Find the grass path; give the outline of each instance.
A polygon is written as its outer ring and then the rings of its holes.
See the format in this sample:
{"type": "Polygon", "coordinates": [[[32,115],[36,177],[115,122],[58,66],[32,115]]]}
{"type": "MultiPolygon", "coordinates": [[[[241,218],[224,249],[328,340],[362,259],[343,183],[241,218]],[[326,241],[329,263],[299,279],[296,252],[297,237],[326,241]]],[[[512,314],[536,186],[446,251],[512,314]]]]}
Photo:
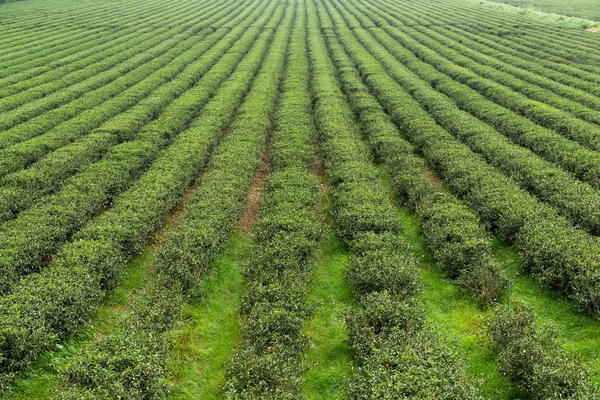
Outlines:
{"type": "Polygon", "coordinates": [[[60,389],[59,372],[61,367],[65,365],[71,356],[80,352],[84,344],[99,335],[108,335],[116,332],[121,328],[121,324],[127,313],[128,296],[144,286],[144,280],[148,271],[147,266],[151,260],[150,246],[145,251],[133,259],[127,264],[119,287],[109,293],[107,298],[85,329],[69,338],[63,343],[57,346],[55,351],[50,352],[38,360],[29,368],[21,373],[14,383],[12,392],[7,395],[7,399],[16,400],[40,400],[53,398],[53,393],[60,389]]]}
{"type": "Polygon", "coordinates": [[[170,369],[176,378],[174,382],[176,387],[172,399],[218,399],[223,397],[221,386],[224,382],[224,371],[239,340],[240,324],[238,311],[244,287],[244,280],[240,272],[249,252],[249,237],[237,231],[232,237],[224,254],[213,263],[211,272],[199,289],[197,299],[185,307],[183,321],[179,327],[171,332],[174,347],[170,363],[170,369]]]}
{"type": "Polygon", "coordinates": [[[307,399],[343,399],[346,380],[350,377],[352,366],[352,356],[346,341],[347,335],[344,319],[345,312],[356,304],[350,287],[346,281],[345,271],[349,256],[347,249],[341,240],[334,235],[333,230],[328,230],[315,265],[312,278],[309,284],[310,289],[309,302],[316,304],[315,314],[306,327],[306,332],[310,340],[310,347],[306,354],[306,358],[309,369],[305,376],[305,381],[303,393],[307,399]]]}
{"type": "MultiPolygon", "coordinates": [[[[470,373],[482,382],[480,386],[485,398],[502,399],[512,399],[522,397],[521,393],[496,371],[496,356],[489,348],[485,334],[485,320],[492,315],[491,310],[482,310],[466,290],[454,285],[446,279],[431,257],[423,240],[417,216],[403,206],[397,206],[405,228],[404,237],[412,247],[414,253],[420,260],[420,272],[424,289],[419,298],[427,308],[429,321],[451,340],[457,344],[466,357],[470,373]]],[[[524,302],[535,312],[537,321],[543,326],[551,324],[558,329],[559,339],[565,348],[580,355],[584,361],[591,364],[594,375],[594,382],[600,383],[600,322],[587,314],[579,312],[574,304],[541,287],[534,279],[526,275],[518,255],[513,249],[496,238],[493,244],[495,254],[511,277],[511,300],[524,302]]],[[[384,169],[380,166],[382,184],[392,193],[389,178],[384,169]]]]}
{"type": "Polygon", "coordinates": [[[600,385],[600,322],[589,315],[579,311],[573,302],[539,286],[532,277],[525,274],[518,254],[508,246],[499,240],[495,240],[494,246],[496,255],[506,267],[511,279],[512,299],[520,301],[526,304],[535,312],[537,321],[543,325],[554,324],[558,333],[558,339],[567,350],[575,352],[586,362],[590,363],[593,374],[593,382],[600,385]]]}
{"type": "Polygon", "coordinates": [[[350,255],[347,247],[335,233],[335,227],[331,210],[328,184],[323,163],[321,159],[318,138],[315,138],[314,148],[315,152],[314,173],[319,177],[321,193],[318,210],[324,231],[324,236],[316,255],[311,278],[308,284],[308,302],[315,305],[314,314],[305,327],[305,332],[309,340],[309,347],[306,353],[307,371],[304,376],[304,383],[302,393],[305,398],[318,400],[341,399],[345,398],[345,387],[353,368],[353,357],[347,342],[347,331],[344,323],[345,313],[357,304],[346,276],[346,270],[350,255]]]}
{"type": "Polygon", "coordinates": [[[498,373],[495,354],[489,348],[485,334],[485,318],[491,315],[490,311],[482,311],[467,290],[454,285],[446,279],[432,258],[423,240],[420,226],[417,216],[407,208],[399,204],[391,186],[389,176],[382,166],[378,165],[382,184],[396,204],[404,228],[403,237],[411,247],[414,254],[419,261],[419,269],[423,290],[417,296],[426,309],[429,323],[444,336],[457,345],[459,350],[465,358],[469,373],[473,379],[480,381],[479,387],[485,399],[505,400],[519,398],[520,394],[511,384],[498,373]]]}
{"type": "Polygon", "coordinates": [[[123,271],[119,285],[108,293],[105,299],[86,326],[78,333],[66,339],[62,344],[58,344],[55,351],[49,352],[38,360],[29,368],[22,372],[14,382],[13,389],[6,397],[11,400],[35,400],[52,399],[61,389],[60,375],[62,369],[66,366],[71,356],[79,354],[86,343],[88,343],[98,337],[114,334],[123,329],[123,323],[128,315],[130,298],[145,287],[152,278],[151,269],[154,254],[162,244],[162,240],[168,232],[176,227],[180,216],[196,189],[196,184],[191,184],[185,193],[181,201],[172,209],[161,228],[153,234],[144,250],[140,254],[129,261],[123,271]]]}

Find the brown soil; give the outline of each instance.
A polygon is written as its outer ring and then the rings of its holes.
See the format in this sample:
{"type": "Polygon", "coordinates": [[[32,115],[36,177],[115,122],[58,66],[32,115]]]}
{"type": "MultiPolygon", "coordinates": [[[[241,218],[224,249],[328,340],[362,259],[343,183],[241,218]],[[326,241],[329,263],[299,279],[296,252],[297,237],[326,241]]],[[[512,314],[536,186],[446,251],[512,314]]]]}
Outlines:
{"type": "MultiPolygon", "coordinates": [[[[176,228],[178,224],[179,218],[181,214],[189,202],[195,192],[197,188],[197,184],[193,183],[187,190],[182,199],[174,208],[169,214],[169,218],[171,229],[176,228]]],[[[202,174],[205,172],[204,170],[202,174]]]]}
{"type": "Polygon", "coordinates": [[[250,234],[255,223],[258,218],[260,211],[261,201],[264,184],[267,178],[270,167],[270,144],[273,132],[271,131],[268,136],[266,145],[263,154],[261,166],[254,179],[248,195],[248,199],[246,205],[243,216],[240,221],[240,229],[245,233],[250,234]]]}
{"type": "MultiPolygon", "coordinates": [[[[320,156],[318,138],[315,137],[314,143],[314,147],[315,159],[313,169],[313,173],[317,176],[320,183],[320,191],[322,195],[326,195],[329,191],[330,187],[326,182],[325,172],[325,168],[320,156]]],[[[321,223],[326,223],[328,220],[328,216],[325,210],[325,205],[321,199],[319,199],[317,210],[321,223]]]]}
{"type": "Polygon", "coordinates": [[[424,176],[432,182],[433,182],[434,186],[439,189],[442,187],[442,184],[440,180],[430,168],[426,168],[424,174],[424,176]]]}
{"type": "Polygon", "coordinates": [[[326,181],[325,176],[324,166],[318,154],[315,158],[315,164],[313,168],[313,173],[318,177],[321,184],[320,183],[321,192],[326,193],[330,192],[329,191],[329,186],[327,183],[323,183],[326,181]]]}
{"type": "Polygon", "coordinates": [[[596,27],[594,28],[590,28],[586,29],[586,31],[594,33],[600,33],[600,27],[596,27]]]}
{"type": "MultiPolygon", "coordinates": [[[[187,205],[191,199],[197,188],[196,182],[189,186],[184,195],[181,201],[177,203],[175,207],[171,210],[168,217],[169,221],[169,224],[160,229],[154,236],[150,245],[151,250],[154,251],[158,250],[160,248],[162,240],[168,232],[174,229],[178,226],[180,217],[187,205]]],[[[206,169],[202,171],[203,175],[206,169]]]]}

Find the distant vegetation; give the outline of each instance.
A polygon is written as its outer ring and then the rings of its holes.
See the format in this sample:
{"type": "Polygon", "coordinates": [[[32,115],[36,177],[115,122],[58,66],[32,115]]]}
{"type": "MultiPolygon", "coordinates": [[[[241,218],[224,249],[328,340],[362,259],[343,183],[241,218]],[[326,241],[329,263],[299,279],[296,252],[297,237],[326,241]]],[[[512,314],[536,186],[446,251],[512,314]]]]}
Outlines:
{"type": "Polygon", "coordinates": [[[491,0],[496,2],[503,3],[522,8],[528,8],[550,13],[563,15],[593,20],[600,21],[600,2],[593,0],[515,0],[491,0]]]}

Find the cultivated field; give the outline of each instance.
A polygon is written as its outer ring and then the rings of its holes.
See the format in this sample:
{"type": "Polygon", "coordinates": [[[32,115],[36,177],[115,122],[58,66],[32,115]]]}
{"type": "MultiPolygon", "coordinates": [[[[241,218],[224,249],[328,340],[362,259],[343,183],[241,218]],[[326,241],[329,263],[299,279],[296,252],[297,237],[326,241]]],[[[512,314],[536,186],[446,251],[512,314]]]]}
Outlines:
{"type": "Polygon", "coordinates": [[[600,399],[600,35],[461,0],[26,0],[0,3],[0,398],[7,399],[600,399]]]}
{"type": "Polygon", "coordinates": [[[509,4],[514,6],[533,9],[551,13],[600,21],[600,3],[593,0],[572,0],[568,1],[560,0],[492,0],[495,2],[499,2],[509,4]]]}

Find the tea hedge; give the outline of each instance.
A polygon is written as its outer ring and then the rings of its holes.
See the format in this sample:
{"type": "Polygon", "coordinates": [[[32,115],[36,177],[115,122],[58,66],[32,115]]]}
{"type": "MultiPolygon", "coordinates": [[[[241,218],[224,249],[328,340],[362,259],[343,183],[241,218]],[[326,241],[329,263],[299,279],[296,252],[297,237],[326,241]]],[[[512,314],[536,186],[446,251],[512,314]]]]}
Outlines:
{"type": "MultiPolygon", "coordinates": [[[[248,27],[254,20],[248,19],[231,32],[232,39],[240,38],[216,64],[211,58],[209,64],[215,64],[210,72],[204,75],[197,84],[174,101],[161,116],[145,127],[136,139],[117,146],[98,163],[91,165],[73,179],[59,191],[45,199],[37,206],[19,214],[18,218],[9,221],[0,227],[0,249],[4,250],[0,263],[0,274],[1,278],[0,292],[6,292],[19,278],[42,268],[45,260],[53,254],[59,247],[65,241],[97,213],[102,210],[113,197],[127,188],[159,155],[162,149],[168,145],[189,123],[196,115],[198,111],[217,90],[219,86],[229,75],[260,33],[256,27],[248,27]],[[35,241],[29,240],[33,236],[37,237],[35,241]]],[[[269,14],[262,14],[259,18],[265,19],[269,14]]],[[[185,85],[185,81],[176,81],[180,85],[185,85]]]]}
{"type": "MultiPolygon", "coordinates": [[[[396,125],[419,150],[454,192],[477,213],[482,221],[503,239],[512,244],[520,253],[529,272],[541,282],[571,297],[582,307],[597,316],[599,303],[596,293],[600,276],[597,246],[597,241],[591,236],[570,224],[554,210],[538,201],[518,187],[515,182],[501,174],[463,144],[459,143],[432,118],[409,94],[425,83],[412,77],[409,70],[401,64],[395,63],[393,68],[385,68],[386,74],[381,74],[376,77],[366,76],[367,83],[382,103],[396,125]]],[[[368,49],[374,41],[364,30],[354,29],[353,33],[368,49]]],[[[381,50],[375,53],[377,59],[385,60],[386,51],[381,50]]]]}
{"type": "Polygon", "coordinates": [[[286,70],[281,84],[277,113],[274,120],[275,128],[270,148],[270,167],[269,177],[265,185],[259,218],[254,228],[253,243],[249,264],[243,271],[247,285],[240,309],[243,320],[240,343],[228,368],[224,388],[226,398],[260,398],[281,399],[301,397],[302,377],[307,368],[301,357],[308,344],[303,332],[312,307],[307,303],[306,295],[312,254],[320,239],[320,223],[317,211],[319,189],[317,177],[310,172],[314,162],[313,137],[304,15],[305,11],[302,3],[297,3],[296,16],[287,55],[286,70]]]}
{"type": "MultiPolygon", "coordinates": [[[[257,46],[252,49],[265,60],[234,120],[225,139],[218,148],[206,171],[197,181],[198,188],[179,219],[177,227],[168,233],[155,260],[156,284],[139,295],[141,301],[134,303],[135,310],[124,331],[90,343],[81,355],[73,359],[63,372],[63,378],[68,390],[61,393],[61,398],[81,398],[83,394],[98,398],[105,393],[119,393],[122,398],[164,398],[166,389],[162,378],[166,377],[165,362],[168,345],[162,334],[173,326],[180,315],[182,304],[194,294],[194,289],[210,270],[210,264],[223,249],[240,218],[247,200],[247,194],[260,163],[267,138],[278,85],[277,77],[283,68],[286,44],[290,34],[292,7],[287,7],[285,13],[277,12],[259,40],[266,45],[265,39],[272,39],[270,46],[257,46]]],[[[257,72],[260,63],[245,66],[237,73],[251,80],[257,72]]],[[[226,99],[237,98],[240,102],[245,92],[238,87],[231,86],[224,93],[226,99]]],[[[221,117],[222,125],[230,119],[221,117]]],[[[228,109],[231,118],[235,109],[228,109]]]]}
{"type": "MultiPolygon", "coordinates": [[[[89,134],[71,145],[63,147],[41,159],[28,168],[5,176],[0,182],[0,221],[4,221],[12,218],[35,203],[41,196],[51,193],[65,183],[71,176],[104,156],[117,144],[137,138],[143,130],[143,125],[150,122],[181,93],[194,85],[197,81],[227,49],[236,37],[222,43],[217,41],[226,34],[222,32],[213,39],[199,37],[199,43],[181,43],[186,51],[172,59],[170,54],[154,60],[169,66],[153,72],[144,82],[149,84],[142,89],[150,90],[154,85],[158,88],[129,110],[120,113],[89,134]],[[168,78],[175,78],[170,83],[168,78]]],[[[136,98],[130,94],[126,99],[130,101],[136,98]]],[[[154,67],[155,63],[149,63],[148,68],[154,67]]],[[[141,91],[138,96],[148,94],[141,91]]]]}
{"type": "MultiPolygon", "coordinates": [[[[329,51],[339,73],[340,83],[349,100],[350,105],[358,117],[374,157],[382,162],[392,179],[393,186],[399,198],[417,214],[423,233],[423,237],[434,257],[446,274],[459,284],[467,287],[484,305],[498,300],[506,287],[506,279],[499,264],[494,258],[491,246],[491,237],[481,225],[477,216],[464,204],[451,194],[443,191],[427,176],[428,169],[425,161],[414,154],[414,147],[404,140],[396,127],[362,81],[358,70],[339,42],[334,31],[330,29],[323,32],[329,51]]],[[[372,67],[365,59],[365,55],[356,50],[351,52],[359,63],[369,69],[369,74],[375,76],[383,72],[372,67]]]]}
{"type": "Polygon", "coordinates": [[[310,4],[308,23],[309,50],[315,119],[318,131],[320,147],[325,161],[326,173],[332,186],[332,211],[341,236],[350,247],[351,259],[347,274],[362,307],[348,315],[347,322],[349,341],[359,365],[349,381],[348,398],[401,398],[406,397],[477,398],[477,391],[467,380],[460,358],[452,347],[422,324],[423,312],[411,297],[420,289],[415,269],[416,262],[400,235],[401,225],[397,213],[379,185],[378,175],[360,139],[360,132],[335,76],[335,69],[330,60],[322,36],[316,32],[325,32],[332,27],[326,20],[319,21],[314,4],[310,4]]]}
{"type": "MultiPolygon", "coordinates": [[[[125,262],[144,247],[150,235],[162,226],[169,212],[182,197],[191,182],[198,176],[208,160],[209,154],[219,140],[248,89],[264,55],[270,38],[270,34],[262,34],[214,99],[209,102],[190,128],[180,134],[175,141],[134,185],[114,201],[114,206],[92,221],[77,234],[74,241],[64,247],[48,267],[19,281],[11,293],[0,298],[0,329],[1,369],[7,379],[36,359],[53,345],[81,328],[101,302],[106,291],[116,285],[125,262]]],[[[258,27],[266,24],[270,16],[281,19],[282,13],[274,3],[269,3],[267,13],[258,19],[258,27]]]]}

